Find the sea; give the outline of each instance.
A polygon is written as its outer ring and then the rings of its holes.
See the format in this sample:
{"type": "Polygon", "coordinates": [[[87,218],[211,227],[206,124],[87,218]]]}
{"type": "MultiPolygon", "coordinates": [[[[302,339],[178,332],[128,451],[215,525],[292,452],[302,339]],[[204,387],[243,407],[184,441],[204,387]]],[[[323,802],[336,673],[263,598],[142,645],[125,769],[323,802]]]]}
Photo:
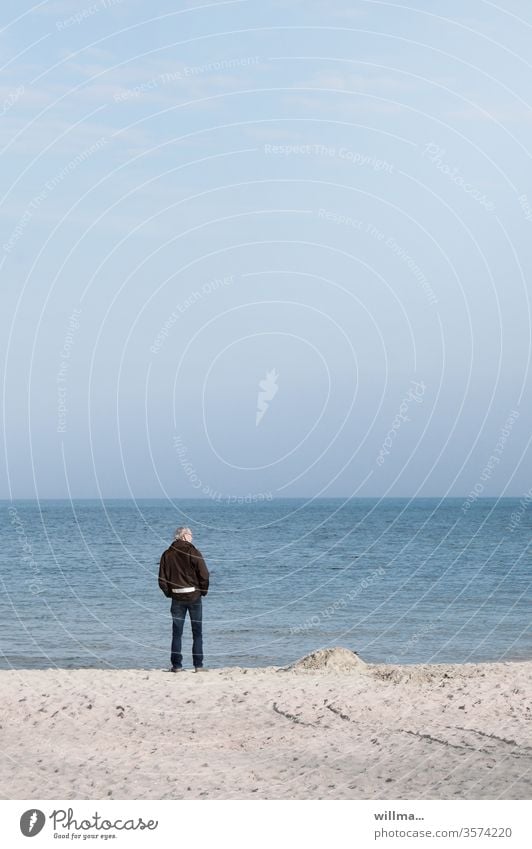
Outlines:
{"type": "MultiPolygon", "coordinates": [[[[366,662],[399,664],[525,660],[532,658],[531,585],[532,504],[523,499],[332,499],[314,498],[232,503],[209,500],[57,500],[0,502],[0,667],[4,669],[53,668],[168,668],[170,661],[171,620],[169,600],[160,592],[157,581],[160,555],[170,545],[176,526],[190,526],[211,573],[211,587],[203,603],[205,665],[211,668],[285,666],[318,649],[342,646],[357,652],[366,662]]],[[[191,636],[187,621],[184,638],[184,665],[191,665],[191,636]]]]}

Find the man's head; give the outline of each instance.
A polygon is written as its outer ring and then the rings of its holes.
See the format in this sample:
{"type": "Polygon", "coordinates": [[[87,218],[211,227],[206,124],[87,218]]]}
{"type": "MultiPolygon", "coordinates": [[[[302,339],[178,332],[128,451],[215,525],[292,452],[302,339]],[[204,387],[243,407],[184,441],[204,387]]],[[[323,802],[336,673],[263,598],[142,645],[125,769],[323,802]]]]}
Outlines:
{"type": "Polygon", "coordinates": [[[188,527],[178,527],[175,532],[174,536],[175,540],[182,540],[188,542],[192,542],[193,535],[191,529],[188,527]]]}

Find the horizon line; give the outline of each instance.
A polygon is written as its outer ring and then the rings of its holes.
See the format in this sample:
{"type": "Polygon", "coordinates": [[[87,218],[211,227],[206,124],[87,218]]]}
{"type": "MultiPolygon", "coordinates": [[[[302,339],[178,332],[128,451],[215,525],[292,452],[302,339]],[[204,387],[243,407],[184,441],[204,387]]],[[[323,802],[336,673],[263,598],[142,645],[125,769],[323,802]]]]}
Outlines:
{"type": "MultiPolygon", "coordinates": [[[[351,496],[276,496],[270,499],[254,499],[244,495],[229,496],[223,499],[214,499],[206,497],[197,497],[177,496],[173,497],[157,496],[76,496],[72,497],[46,496],[42,497],[34,496],[29,497],[21,496],[14,498],[0,498],[0,503],[11,503],[17,501],[32,501],[36,502],[51,501],[64,501],[68,503],[78,501],[93,501],[97,502],[108,501],[194,501],[209,504],[242,506],[244,504],[267,504],[275,501],[304,500],[342,500],[346,501],[381,500],[462,500],[468,498],[469,493],[456,495],[435,495],[351,496]]],[[[478,496],[473,503],[477,501],[510,500],[523,498],[526,493],[517,495],[491,496],[478,496]]]]}

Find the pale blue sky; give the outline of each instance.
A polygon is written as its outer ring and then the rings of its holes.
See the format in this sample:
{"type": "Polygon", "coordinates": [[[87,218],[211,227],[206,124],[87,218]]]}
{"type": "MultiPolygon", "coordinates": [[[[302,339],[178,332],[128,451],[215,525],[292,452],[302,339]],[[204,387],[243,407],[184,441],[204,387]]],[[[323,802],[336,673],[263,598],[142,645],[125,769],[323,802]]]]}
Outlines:
{"type": "Polygon", "coordinates": [[[527,2],[488,3],[293,2],[156,2],[40,2],[4,2],[1,9],[0,176],[1,348],[4,415],[0,497],[238,496],[465,495],[476,485],[483,495],[522,495],[530,487],[530,272],[532,256],[531,110],[532,98],[532,10],[527,2]],[[276,390],[257,426],[259,385],[274,369],[276,390]]]}

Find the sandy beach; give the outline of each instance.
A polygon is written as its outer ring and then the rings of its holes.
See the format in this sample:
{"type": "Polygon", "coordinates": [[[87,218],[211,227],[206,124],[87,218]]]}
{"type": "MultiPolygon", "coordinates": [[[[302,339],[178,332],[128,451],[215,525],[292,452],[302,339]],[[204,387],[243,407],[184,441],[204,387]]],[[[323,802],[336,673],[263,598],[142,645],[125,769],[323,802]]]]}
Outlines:
{"type": "Polygon", "coordinates": [[[174,674],[155,670],[13,670],[0,672],[2,752],[0,790],[1,798],[234,799],[526,799],[532,795],[532,662],[425,666],[370,666],[346,649],[334,649],[314,653],[290,667],[254,669],[231,668],[174,674]]]}

